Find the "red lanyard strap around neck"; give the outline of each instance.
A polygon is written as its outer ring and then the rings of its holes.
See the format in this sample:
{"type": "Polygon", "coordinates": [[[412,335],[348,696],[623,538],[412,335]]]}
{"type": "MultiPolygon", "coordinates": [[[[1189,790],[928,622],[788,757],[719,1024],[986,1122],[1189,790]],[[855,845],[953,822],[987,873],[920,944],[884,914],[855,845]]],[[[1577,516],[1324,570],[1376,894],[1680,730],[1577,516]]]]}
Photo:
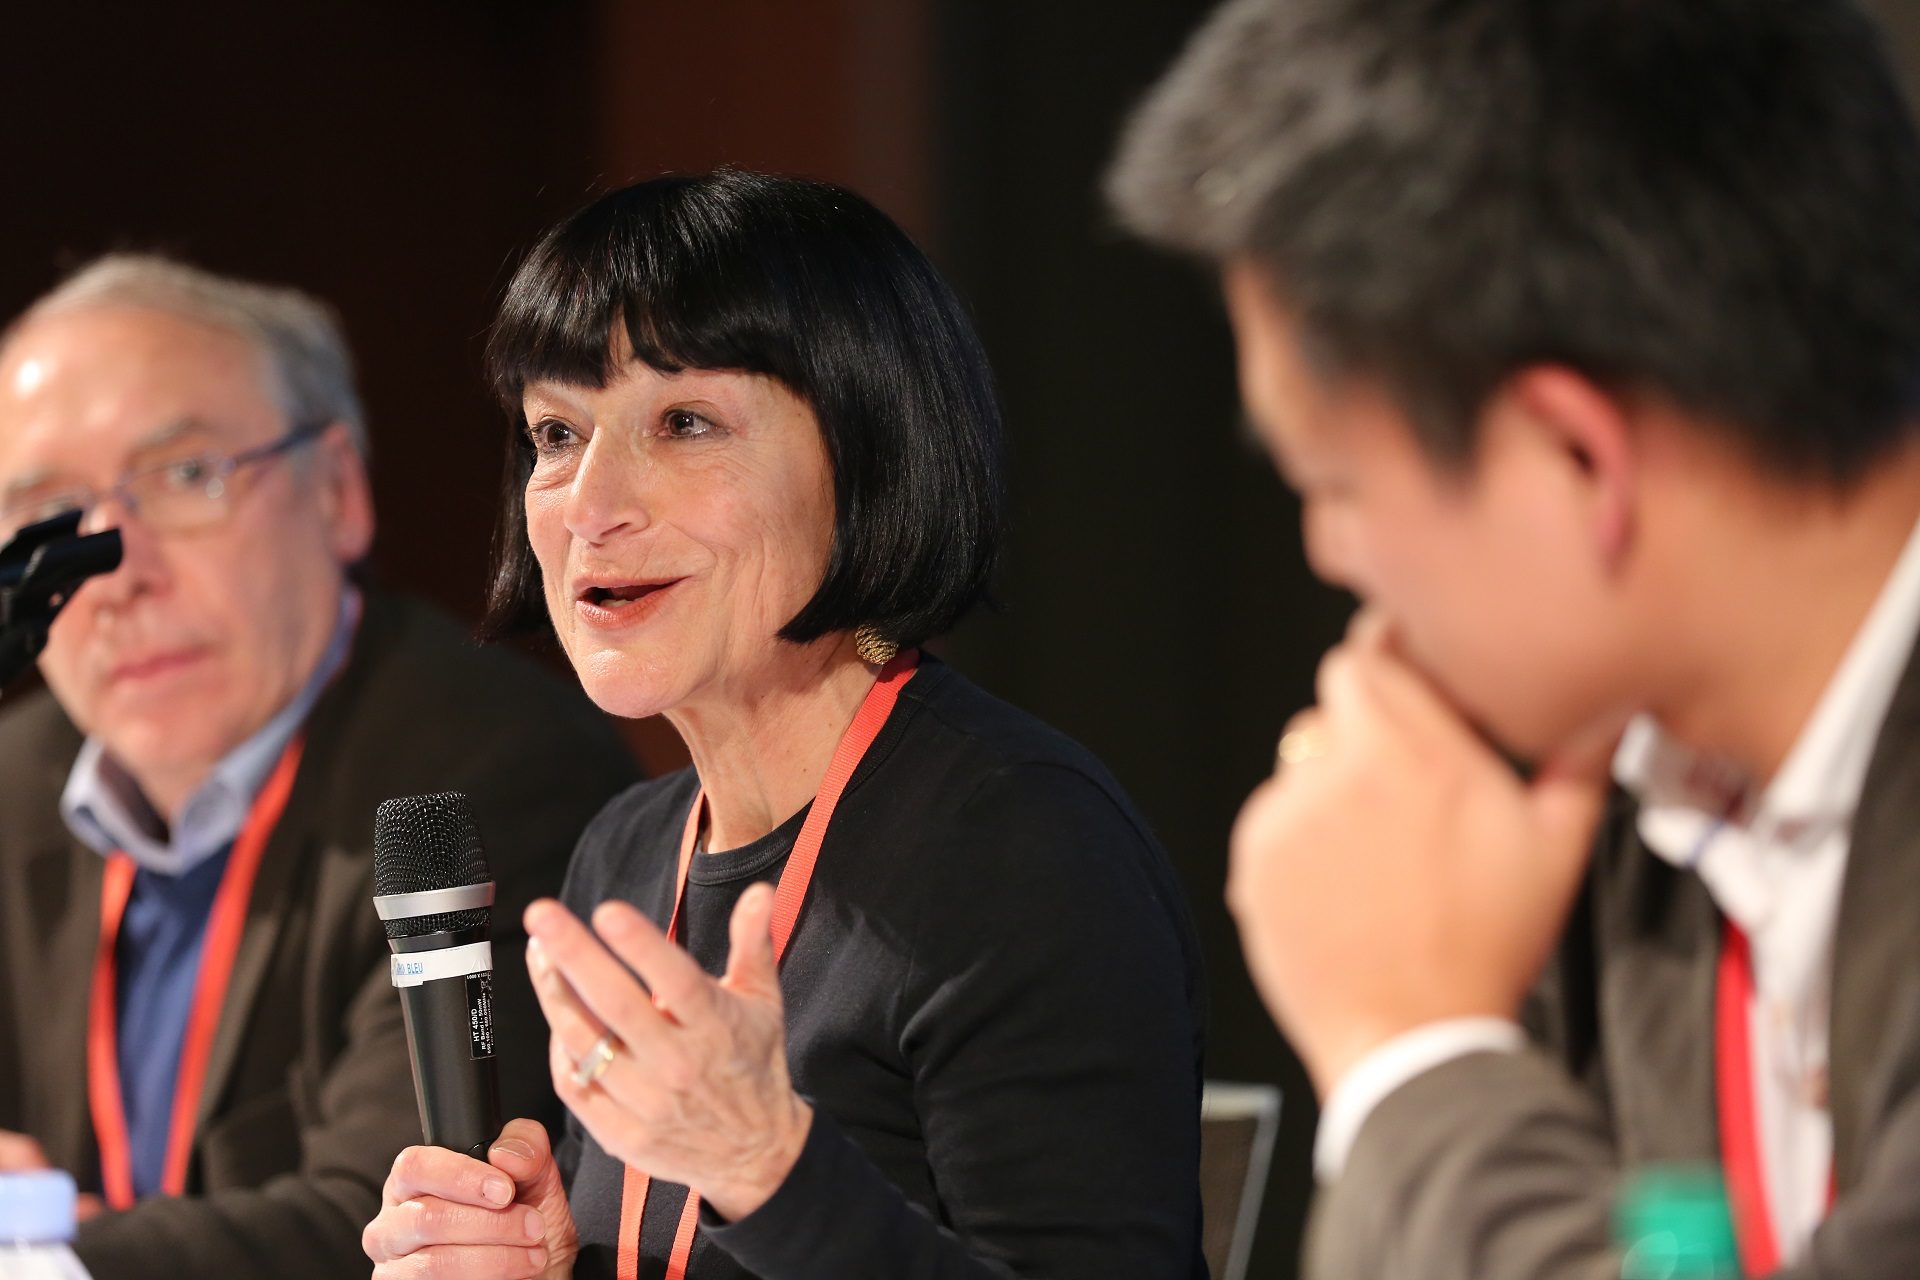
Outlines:
{"type": "MultiPolygon", "coordinates": [[[[906,649],[884,666],[838,746],[777,884],[771,931],[776,966],[783,958],[808,891],[826,831],[845,788],[890,715],[900,691],[917,670],[918,652],[906,649]]],[[[651,1177],[629,1165],[624,1171],[617,1253],[617,1280],[637,1280],[641,1231],[651,1177]]],[[[674,902],[667,929],[668,937],[676,939],[689,871],[705,808],[704,791],[695,796],[681,838],[674,902]]],[[[700,1198],[689,1190],[668,1261],[666,1280],[684,1280],[698,1221],[700,1198]]]]}
{"type": "MultiPolygon", "coordinates": [[[[1716,1077],[1720,1146],[1743,1271],[1755,1277],[1772,1275],[1782,1264],[1780,1242],[1767,1195],[1765,1166],[1755,1092],[1751,1012],[1756,992],[1750,941],[1736,923],[1726,922],[1716,982],[1716,1077]]],[[[1838,1187],[1830,1168],[1827,1185],[1827,1208],[1831,1209],[1838,1187]]]]}
{"type": "MultiPolygon", "coordinates": [[[[288,801],[302,753],[304,740],[297,736],[286,748],[253,803],[229,857],[209,915],[175,1082],[161,1189],[169,1195],[184,1195],[195,1123],[214,1036],[241,941],[255,877],[264,851],[288,801]]],[[[117,851],[109,857],[103,874],[99,940],[91,984],[87,1057],[87,1087],[106,1197],[112,1209],[126,1209],[134,1205],[132,1158],[118,1064],[116,959],[119,932],[137,868],[127,855],[117,851]]]]}
{"type": "Polygon", "coordinates": [[[1725,927],[1716,983],[1716,1076],[1720,1145],[1743,1271],[1750,1276],[1769,1276],[1778,1269],[1779,1252],[1766,1192],[1753,1081],[1750,1021],[1754,982],[1750,945],[1745,933],[1729,919],[1725,927]]]}

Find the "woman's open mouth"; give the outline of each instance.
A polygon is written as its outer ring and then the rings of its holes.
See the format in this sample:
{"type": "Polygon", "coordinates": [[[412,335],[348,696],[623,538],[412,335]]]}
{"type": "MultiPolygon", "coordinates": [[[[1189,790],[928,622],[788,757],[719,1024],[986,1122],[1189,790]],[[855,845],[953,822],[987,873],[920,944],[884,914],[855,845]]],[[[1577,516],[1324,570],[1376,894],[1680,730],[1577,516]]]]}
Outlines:
{"type": "Polygon", "coordinates": [[[588,582],[576,588],[576,610],[589,625],[602,628],[631,625],[657,612],[665,596],[681,579],[646,582],[588,582]]]}
{"type": "Polygon", "coordinates": [[[589,603],[600,607],[617,608],[637,602],[661,588],[657,585],[636,585],[620,587],[589,587],[583,598],[589,603]]]}

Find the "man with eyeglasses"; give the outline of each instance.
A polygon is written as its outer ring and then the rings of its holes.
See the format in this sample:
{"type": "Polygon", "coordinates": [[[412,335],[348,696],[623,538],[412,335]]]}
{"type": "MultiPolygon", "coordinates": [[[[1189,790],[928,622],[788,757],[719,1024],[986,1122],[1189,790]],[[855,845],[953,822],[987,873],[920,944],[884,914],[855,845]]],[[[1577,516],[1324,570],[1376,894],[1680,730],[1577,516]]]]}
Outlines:
{"type": "Polygon", "coordinates": [[[82,531],[121,530],[122,566],[82,587],[54,625],[40,664],[48,689],[0,704],[0,1171],[52,1166],[70,1171],[90,1198],[76,1251],[96,1276],[334,1276],[365,1269],[358,1243],[394,1155],[420,1133],[399,1006],[388,983],[385,939],[370,902],[373,808],[386,796],[458,789],[471,795],[501,893],[494,912],[498,1048],[507,1115],[551,1111],[544,1039],[519,956],[519,905],[554,888],[581,827],[635,772],[619,738],[577,693],[513,655],[476,648],[457,625],[423,606],[355,585],[374,533],[363,421],[344,344],[327,308],[298,292],[231,281],[165,260],[119,255],[86,267],[0,332],[0,542],[39,519],[79,510],[82,531]]]}

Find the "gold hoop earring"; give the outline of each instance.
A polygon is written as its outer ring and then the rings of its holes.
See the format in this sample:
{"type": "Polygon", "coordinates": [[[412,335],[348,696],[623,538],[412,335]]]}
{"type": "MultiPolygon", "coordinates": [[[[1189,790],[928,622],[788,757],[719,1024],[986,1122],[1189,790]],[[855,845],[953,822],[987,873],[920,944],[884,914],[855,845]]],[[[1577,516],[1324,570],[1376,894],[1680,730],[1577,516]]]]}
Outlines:
{"type": "Polygon", "coordinates": [[[876,627],[870,624],[863,624],[855,630],[855,654],[864,662],[878,666],[884,665],[896,656],[900,647],[897,643],[888,638],[876,627]]]}

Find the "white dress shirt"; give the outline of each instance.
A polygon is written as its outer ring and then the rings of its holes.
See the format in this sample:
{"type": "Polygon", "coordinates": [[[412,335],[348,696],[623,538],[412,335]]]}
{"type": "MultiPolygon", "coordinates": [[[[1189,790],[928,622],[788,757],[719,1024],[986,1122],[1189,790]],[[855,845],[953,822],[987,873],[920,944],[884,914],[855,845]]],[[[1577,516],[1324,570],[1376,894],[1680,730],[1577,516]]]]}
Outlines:
{"type": "MultiPolygon", "coordinates": [[[[1746,934],[1751,944],[1755,989],[1750,1015],[1755,1106],[1768,1202],[1782,1261],[1797,1260],[1828,1208],[1832,1174],[1832,1129],[1827,1097],[1829,1016],[1833,942],[1852,824],[1876,738],[1920,631],[1920,533],[1918,526],[1777,775],[1761,790],[1726,762],[1703,757],[1665,736],[1650,718],[1633,723],[1614,758],[1614,777],[1640,800],[1639,835],[1657,857],[1697,872],[1719,909],[1746,934]]],[[[1374,1051],[1337,1084],[1324,1109],[1314,1158],[1321,1179],[1337,1177],[1367,1116],[1386,1096],[1419,1074],[1467,1052],[1517,1050],[1525,1041],[1518,1025],[1499,1019],[1460,1019],[1417,1028],[1374,1051]]]]}

